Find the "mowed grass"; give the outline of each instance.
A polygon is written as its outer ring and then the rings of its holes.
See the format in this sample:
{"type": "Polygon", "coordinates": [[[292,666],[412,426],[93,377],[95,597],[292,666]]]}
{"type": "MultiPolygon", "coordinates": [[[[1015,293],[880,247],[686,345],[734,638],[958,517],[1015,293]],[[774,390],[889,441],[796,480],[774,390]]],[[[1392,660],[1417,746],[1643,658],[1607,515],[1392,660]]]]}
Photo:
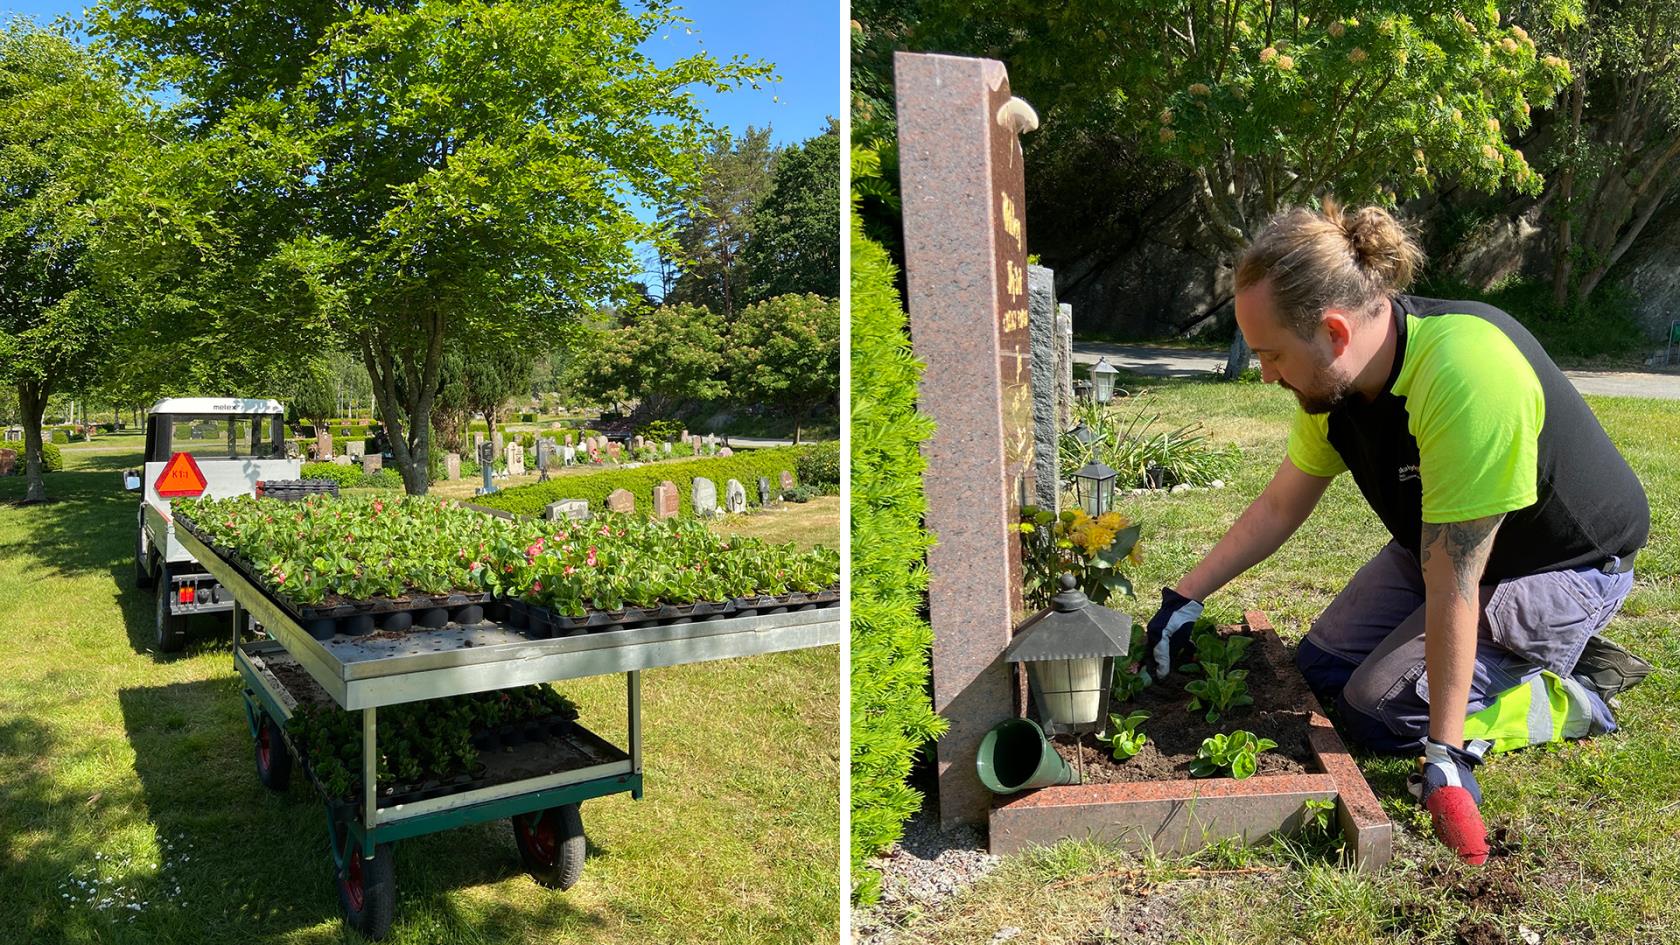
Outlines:
{"type": "MultiPolygon", "coordinates": [[[[1229,943],[1680,942],[1680,679],[1680,538],[1680,402],[1596,397],[1588,401],[1644,483],[1653,508],[1652,539],[1639,558],[1636,589],[1607,633],[1658,666],[1646,683],[1622,696],[1620,734],[1504,755],[1478,771],[1488,823],[1521,837],[1521,848],[1484,871],[1517,890],[1514,899],[1478,901],[1466,888],[1474,880],[1433,837],[1427,817],[1405,793],[1406,760],[1361,756],[1360,763],[1396,826],[1395,861],[1373,875],[1340,868],[1326,845],[1221,846],[1187,859],[1164,860],[1075,841],[1005,860],[995,872],[943,906],[898,919],[903,943],[985,943],[1006,929],[1009,943],[1229,943]]],[[[1122,499],[1121,509],[1143,525],[1144,562],[1134,575],[1140,596],[1128,609],[1146,621],[1158,604],[1158,590],[1191,567],[1266,483],[1282,458],[1293,398],[1268,385],[1132,380],[1122,386],[1146,392],[1116,409],[1157,411],[1166,424],[1201,422],[1217,441],[1243,445],[1242,470],[1226,489],[1122,499]]],[[[1209,613],[1230,622],[1249,609],[1265,610],[1292,644],[1359,566],[1388,539],[1349,478],[1343,475],[1303,529],[1279,553],[1207,601],[1209,613]]]]}
{"type": "MultiPolygon", "coordinates": [[[[183,655],[163,659],[152,652],[152,596],[133,587],[134,497],[121,491],[116,471],[139,462],[138,437],[110,438],[66,448],[67,471],[48,476],[49,505],[20,508],[21,478],[0,483],[0,792],[0,943],[303,943],[359,940],[340,923],[322,805],[300,778],[281,796],[260,787],[223,620],[204,618],[183,655]]],[[[645,799],[616,795],[583,804],[591,851],[581,882],[565,894],[544,890],[520,872],[506,821],[402,841],[396,845],[397,919],[390,941],[402,943],[832,942],[838,925],[839,701],[837,648],[829,648],[649,671],[644,676],[645,799]]],[[[582,708],[584,722],[622,745],[626,726],[623,678],[615,676],[559,684],[582,708]]],[[[805,531],[837,539],[838,511],[805,531]]]]}

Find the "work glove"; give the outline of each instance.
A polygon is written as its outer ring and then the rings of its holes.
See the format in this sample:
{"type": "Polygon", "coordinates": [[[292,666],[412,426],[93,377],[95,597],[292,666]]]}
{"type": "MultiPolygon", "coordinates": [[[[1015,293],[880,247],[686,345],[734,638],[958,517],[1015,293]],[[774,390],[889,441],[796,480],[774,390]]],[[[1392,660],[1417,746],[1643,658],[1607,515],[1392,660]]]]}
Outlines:
{"type": "Polygon", "coordinates": [[[1170,588],[1163,588],[1161,607],[1147,625],[1145,658],[1154,680],[1163,680],[1183,657],[1190,642],[1190,628],[1201,615],[1203,607],[1200,602],[1185,597],[1170,588]]]}
{"type": "Polygon", "coordinates": [[[1425,756],[1420,760],[1421,770],[1408,778],[1408,788],[1430,813],[1436,836],[1464,862],[1473,865],[1484,864],[1489,852],[1486,829],[1479,810],[1481,792],[1471,769],[1482,761],[1478,754],[1430,739],[1425,743],[1425,756]]]}

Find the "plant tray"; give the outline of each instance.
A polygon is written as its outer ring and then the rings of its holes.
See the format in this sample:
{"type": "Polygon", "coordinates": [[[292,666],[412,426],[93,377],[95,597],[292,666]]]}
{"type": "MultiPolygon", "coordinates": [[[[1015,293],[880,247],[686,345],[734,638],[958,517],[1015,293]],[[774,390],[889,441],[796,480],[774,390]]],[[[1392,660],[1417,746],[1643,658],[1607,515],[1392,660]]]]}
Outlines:
{"type": "Polygon", "coordinates": [[[583,617],[573,617],[557,614],[547,608],[516,599],[504,599],[509,625],[541,639],[709,620],[811,609],[838,603],[839,593],[836,588],[810,594],[797,592],[772,597],[736,598],[726,602],[709,602],[607,611],[592,610],[583,617]]]}
{"type": "MultiPolygon", "coordinates": [[[[1185,853],[1231,837],[1249,844],[1276,833],[1296,832],[1307,819],[1306,800],[1335,800],[1337,820],[1355,865],[1368,871],[1387,863],[1392,855],[1392,824],[1314,696],[1302,685],[1299,709],[1306,715],[1306,747],[1311,756],[1308,773],[1258,774],[1243,780],[1223,778],[1161,780],[1048,787],[994,800],[989,819],[991,853],[1006,854],[1067,839],[1087,839],[1137,850],[1149,847],[1160,853],[1185,853]]],[[[1299,676],[1268,618],[1259,611],[1245,613],[1244,628],[1257,639],[1246,661],[1266,660],[1273,670],[1299,676]]],[[[1240,716],[1229,723],[1230,728],[1242,727],[1240,716]]]]}

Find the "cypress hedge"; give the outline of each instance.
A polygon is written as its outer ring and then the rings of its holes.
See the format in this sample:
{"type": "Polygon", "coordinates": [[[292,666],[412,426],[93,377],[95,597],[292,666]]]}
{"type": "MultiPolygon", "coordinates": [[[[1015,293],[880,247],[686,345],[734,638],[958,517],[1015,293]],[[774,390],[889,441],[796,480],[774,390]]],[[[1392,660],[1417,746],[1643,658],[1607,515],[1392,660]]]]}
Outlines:
{"type": "Polygon", "coordinates": [[[864,903],[879,895],[879,877],[863,861],[897,841],[923,797],[906,783],[918,749],[944,732],[947,722],[933,712],[927,688],[932,631],[921,615],[926,590],[925,552],[933,541],[921,523],[926,507],[921,475],[925,465],[918,446],[933,433],[933,421],[916,411],[917,386],[923,366],[912,357],[905,314],[896,291],[896,269],[884,249],[864,236],[858,215],[852,217],[850,478],[851,482],[851,844],[853,896],[864,903]]]}
{"type": "Polygon", "coordinates": [[[541,516],[546,506],[562,499],[587,499],[592,511],[605,511],[607,496],[618,488],[626,489],[634,495],[638,512],[651,513],[653,491],[661,481],[670,480],[677,486],[680,514],[691,514],[692,479],[702,476],[716,483],[719,507],[723,504],[727,478],[740,479],[747,492],[749,504],[758,504],[756,477],[769,476],[773,490],[779,490],[779,473],[784,470],[794,474],[799,458],[810,446],[742,450],[730,456],[654,463],[631,469],[608,469],[594,473],[561,476],[546,482],[514,487],[474,499],[474,504],[527,516],[541,516]]]}
{"type": "MultiPolygon", "coordinates": [[[[43,472],[57,472],[63,469],[62,453],[57,445],[43,437],[42,448],[42,456],[43,472]]],[[[26,467],[26,449],[24,441],[0,441],[0,449],[11,449],[17,452],[16,467],[16,475],[24,475],[26,467]]]]}

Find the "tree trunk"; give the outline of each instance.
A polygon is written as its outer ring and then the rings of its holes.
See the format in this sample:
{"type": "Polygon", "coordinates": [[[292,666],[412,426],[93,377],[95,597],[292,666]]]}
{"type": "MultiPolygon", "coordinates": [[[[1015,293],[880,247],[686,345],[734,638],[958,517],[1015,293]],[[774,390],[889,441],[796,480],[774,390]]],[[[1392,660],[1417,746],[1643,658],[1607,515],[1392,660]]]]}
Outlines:
{"type": "Polygon", "coordinates": [[[427,344],[423,351],[415,352],[408,337],[401,357],[397,353],[399,346],[381,332],[370,332],[361,339],[363,361],[373,382],[374,396],[385,425],[394,460],[404,480],[405,491],[410,495],[425,495],[429,492],[430,471],[431,413],[443,357],[444,319],[440,314],[426,315],[419,335],[427,344]],[[399,393],[396,374],[400,369],[404,376],[402,391],[406,398],[399,393]]]}
{"type": "Polygon", "coordinates": [[[1250,350],[1239,326],[1233,338],[1229,351],[1227,363],[1222,376],[1227,381],[1236,380],[1248,366],[1251,354],[1250,350]]]}
{"type": "Polygon", "coordinates": [[[44,483],[45,466],[42,445],[42,427],[49,391],[44,382],[29,380],[19,381],[18,390],[19,404],[24,429],[26,484],[25,503],[46,502],[44,483]]]}

